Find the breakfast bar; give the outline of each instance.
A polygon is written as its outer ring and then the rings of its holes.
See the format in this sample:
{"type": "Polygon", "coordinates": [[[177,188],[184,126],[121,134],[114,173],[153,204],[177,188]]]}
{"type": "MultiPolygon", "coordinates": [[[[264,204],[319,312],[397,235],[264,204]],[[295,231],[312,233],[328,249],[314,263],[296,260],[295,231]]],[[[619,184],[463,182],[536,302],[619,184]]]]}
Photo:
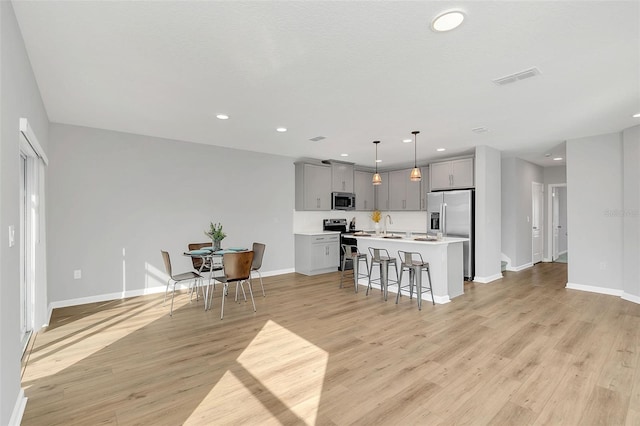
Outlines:
{"type": "MultiPolygon", "coordinates": [[[[368,248],[372,247],[386,249],[392,257],[397,257],[400,250],[420,253],[425,261],[429,263],[434,299],[436,303],[442,304],[450,302],[454,298],[463,294],[464,269],[463,264],[463,243],[469,239],[461,238],[445,237],[439,240],[427,241],[423,238],[406,237],[392,234],[385,236],[367,235],[353,235],[357,240],[358,249],[364,253],[368,253],[368,248]]],[[[371,278],[377,278],[380,273],[379,269],[374,268],[371,278]]],[[[361,285],[368,285],[367,278],[360,278],[357,282],[361,285]]],[[[403,274],[403,282],[409,279],[409,274],[403,274]]],[[[391,286],[391,291],[397,291],[397,286],[391,286]]]]}

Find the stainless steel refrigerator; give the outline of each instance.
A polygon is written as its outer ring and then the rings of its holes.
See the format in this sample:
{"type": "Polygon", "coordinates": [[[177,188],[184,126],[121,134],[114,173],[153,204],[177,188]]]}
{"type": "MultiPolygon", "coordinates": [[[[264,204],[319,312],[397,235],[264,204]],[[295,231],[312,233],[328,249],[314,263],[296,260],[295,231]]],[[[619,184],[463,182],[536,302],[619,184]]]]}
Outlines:
{"type": "Polygon", "coordinates": [[[458,191],[453,191],[431,192],[427,194],[427,230],[428,234],[436,234],[441,232],[443,236],[450,237],[458,237],[469,238],[469,241],[463,243],[464,267],[464,278],[472,281],[474,274],[474,190],[460,190],[458,191]]]}

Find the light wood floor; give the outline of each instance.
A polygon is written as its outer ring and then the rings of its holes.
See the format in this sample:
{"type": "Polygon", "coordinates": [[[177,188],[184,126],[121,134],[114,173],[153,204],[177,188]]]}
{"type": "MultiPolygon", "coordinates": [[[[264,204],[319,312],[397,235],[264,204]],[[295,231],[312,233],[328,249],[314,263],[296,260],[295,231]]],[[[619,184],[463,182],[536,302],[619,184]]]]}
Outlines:
{"type": "Polygon", "coordinates": [[[616,297],[566,290],[566,264],[547,263],[516,273],[507,272],[503,279],[490,284],[465,284],[465,294],[446,306],[424,303],[422,312],[405,296],[397,306],[391,297],[384,303],[379,292],[354,294],[352,287],[338,288],[339,273],[310,277],[294,274],[265,278],[266,298],[256,295],[257,313],[253,313],[250,302],[237,304],[230,297],[223,321],[219,320],[219,286],[212,311],[204,313],[202,301],[190,303],[186,294],[179,294],[172,319],[160,295],[55,310],[49,329],[37,335],[22,381],[28,400],[22,425],[116,424],[120,425],[241,424],[351,424],[596,425],[640,425],[640,306],[616,297]]]}

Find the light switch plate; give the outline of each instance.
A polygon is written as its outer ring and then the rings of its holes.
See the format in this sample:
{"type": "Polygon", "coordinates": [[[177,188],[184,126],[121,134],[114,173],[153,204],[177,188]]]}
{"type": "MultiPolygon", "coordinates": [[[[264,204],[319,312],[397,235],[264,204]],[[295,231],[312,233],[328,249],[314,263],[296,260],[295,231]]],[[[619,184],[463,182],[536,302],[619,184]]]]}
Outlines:
{"type": "Polygon", "coordinates": [[[79,268],[78,270],[74,270],[74,279],[81,279],[82,275],[81,271],[79,268]]]}

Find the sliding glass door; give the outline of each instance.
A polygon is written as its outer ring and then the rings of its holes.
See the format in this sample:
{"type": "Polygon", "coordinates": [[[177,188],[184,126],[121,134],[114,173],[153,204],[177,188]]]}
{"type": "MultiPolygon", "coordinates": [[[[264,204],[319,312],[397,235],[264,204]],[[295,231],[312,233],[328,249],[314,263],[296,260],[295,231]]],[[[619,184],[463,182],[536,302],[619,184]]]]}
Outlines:
{"type": "Polygon", "coordinates": [[[21,149],[20,160],[20,246],[20,330],[23,346],[23,350],[25,349],[33,329],[33,272],[34,249],[33,238],[34,233],[32,217],[32,207],[30,197],[30,188],[33,187],[32,176],[28,153],[24,153],[21,149]]]}

